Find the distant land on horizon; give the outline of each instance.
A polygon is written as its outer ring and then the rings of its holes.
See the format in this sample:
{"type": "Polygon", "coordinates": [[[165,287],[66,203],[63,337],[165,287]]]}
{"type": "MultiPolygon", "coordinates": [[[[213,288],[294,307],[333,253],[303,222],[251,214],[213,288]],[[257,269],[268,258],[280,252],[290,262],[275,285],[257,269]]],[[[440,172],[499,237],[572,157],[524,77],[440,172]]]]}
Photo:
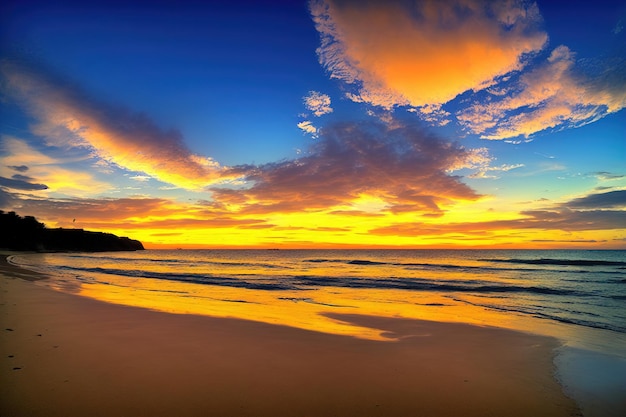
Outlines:
{"type": "Polygon", "coordinates": [[[22,217],[13,211],[6,213],[0,210],[0,228],[3,232],[0,238],[0,248],[19,251],[35,251],[39,252],[62,251],[100,252],[109,251],[129,251],[144,250],[143,244],[139,241],[125,237],[119,237],[110,233],[87,231],[82,229],[46,228],[45,224],[38,221],[32,216],[26,216],[22,217]]]}

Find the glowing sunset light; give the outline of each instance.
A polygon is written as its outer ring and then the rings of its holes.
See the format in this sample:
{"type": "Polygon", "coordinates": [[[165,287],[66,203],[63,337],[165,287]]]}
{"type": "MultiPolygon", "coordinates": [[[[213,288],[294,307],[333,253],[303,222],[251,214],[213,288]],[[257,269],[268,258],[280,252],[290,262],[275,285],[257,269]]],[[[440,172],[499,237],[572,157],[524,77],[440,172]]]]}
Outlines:
{"type": "Polygon", "coordinates": [[[0,210],[34,216],[49,226],[105,231],[141,240],[147,248],[330,248],[334,247],[451,248],[626,248],[626,108],[625,9],[614,2],[575,2],[565,10],[554,2],[458,0],[449,2],[357,1],[312,0],[308,2],[113,3],[99,2],[79,6],[9,1],[1,7],[2,41],[0,62],[2,121],[0,128],[0,210]]]}

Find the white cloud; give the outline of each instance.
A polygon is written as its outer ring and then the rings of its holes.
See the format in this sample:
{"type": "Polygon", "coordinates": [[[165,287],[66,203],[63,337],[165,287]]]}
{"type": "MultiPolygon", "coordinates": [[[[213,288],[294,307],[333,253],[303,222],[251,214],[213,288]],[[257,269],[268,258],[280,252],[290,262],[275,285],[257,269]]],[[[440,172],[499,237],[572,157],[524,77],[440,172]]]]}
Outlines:
{"type": "Polygon", "coordinates": [[[450,164],[450,166],[447,170],[447,172],[451,172],[463,169],[471,169],[482,168],[488,166],[493,159],[489,154],[489,150],[483,147],[482,148],[464,149],[465,153],[464,157],[455,161],[455,162],[450,164]]]}
{"type": "Polygon", "coordinates": [[[491,172],[507,172],[516,169],[524,167],[526,164],[505,164],[498,166],[487,166],[483,167],[473,174],[469,175],[469,178],[478,179],[476,178],[487,179],[495,179],[499,178],[497,175],[489,174],[491,172]]]}
{"type": "Polygon", "coordinates": [[[299,128],[304,132],[311,135],[315,138],[318,136],[318,129],[309,121],[302,121],[297,124],[298,128],[299,128]]]}
{"type": "Polygon", "coordinates": [[[312,111],[314,115],[318,117],[329,113],[333,112],[331,105],[331,100],[329,96],[315,91],[310,91],[308,95],[303,98],[305,106],[308,110],[312,111]]]}
{"type": "Polygon", "coordinates": [[[131,179],[140,182],[146,182],[153,178],[152,177],[145,175],[137,175],[129,177],[131,179]]]}

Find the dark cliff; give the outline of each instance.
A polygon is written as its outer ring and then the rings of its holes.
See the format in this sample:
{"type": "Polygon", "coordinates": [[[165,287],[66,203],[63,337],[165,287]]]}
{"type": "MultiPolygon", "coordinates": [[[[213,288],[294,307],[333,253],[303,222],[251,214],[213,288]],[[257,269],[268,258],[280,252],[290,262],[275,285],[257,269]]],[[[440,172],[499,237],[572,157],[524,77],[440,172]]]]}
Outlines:
{"type": "Polygon", "coordinates": [[[21,217],[14,212],[6,213],[0,211],[0,248],[12,250],[41,251],[82,251],[89,252],[112,251],[128,251],[143,250],[144,248],[141,242],[125,237],[121,237],[108,233],[86,231],[81,229],[47,229],[44,224],[39,222],[32,216],[21,217]]]}

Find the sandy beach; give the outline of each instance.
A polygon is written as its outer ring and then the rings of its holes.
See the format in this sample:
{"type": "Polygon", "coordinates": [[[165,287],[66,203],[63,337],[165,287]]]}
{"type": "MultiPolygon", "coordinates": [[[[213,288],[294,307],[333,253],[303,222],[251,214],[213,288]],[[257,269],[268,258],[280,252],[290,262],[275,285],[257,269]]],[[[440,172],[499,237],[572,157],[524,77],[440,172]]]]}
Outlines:
{"type": "Polygon", "coordinates": [[[457,324],[355,315],[336,315],[332,318],[381,330],[390,341],[375,341],[332,335],[242,320],[171,314],[110,304],[44,288],[26,280],[45,278],[7,264],[3,255],[0,270],[0,335],[0,416],[399,416],[579,416],[575,403],[564,395],[554,376],[553,353],[558,344],[554,339],[499,329],[457,324]]]}

